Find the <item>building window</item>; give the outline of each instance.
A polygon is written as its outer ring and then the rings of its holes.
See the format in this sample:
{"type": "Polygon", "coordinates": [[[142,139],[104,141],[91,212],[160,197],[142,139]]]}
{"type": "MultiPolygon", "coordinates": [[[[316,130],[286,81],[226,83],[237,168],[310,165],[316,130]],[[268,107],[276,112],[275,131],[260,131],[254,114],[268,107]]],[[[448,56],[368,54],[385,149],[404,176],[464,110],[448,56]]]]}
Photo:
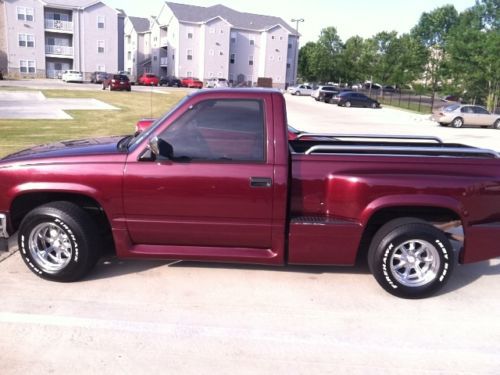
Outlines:
{"type": "Polygon", "coordinates": [[[97,65],[96,67],[96,71],[103,72],[107,71],[105,69],[105,65],[97,65]]]}
{"type": "Polygon", "coordinates": [[[131,58],[131,51],[128,51],[127,54],[127,60],[129,60],[130,62],[131,58]]]}
{"type": "Polygon", "coordinates": [[[224,52],[223,54],[223,51],[219,51],[219,55],[222,56],[223,56],[224,52]]]}
{"type": "Polygon", "coordinates": [[[235,32],[231,32],[231,38],[230,36],[231,42],[232,43],[236,43],[236,39],[237,35],[235,32]]]}
{"type": "Polygon", "coordinates": [[[252,47],[255,43],[255,40],[252,38],[253,39],[249,39],[249,43],[252,47]]]}
{"type": "Polygon", "coordinates": [[[290,42],[288,45],[288,49],[291,49],[292,48],[292,44],[290,42]]]}
{"type": "Polygon", "coordinates": [[[34,10],[33,8],[25,7],[17,7],[17,19],[22,21],[26,21],[33,22],[34,20],[34,10]]]}
{"type": "Polygon", "coordinates": [[[153,56],[153,61],[157,61],[157,56],[153,56]]]}
{"type": "Polygon", "coordinates": [[[280,36],[280,40],[283,40],[283,36],[280,36]]]}
{"type": "Polygon", "coordinates": [[[26,47],[26,41],[27,37],[26,34],[18,34],[18,38],[19,42],[18,42],[20,47],[26,47]]]}
{"type": "Polygon", "coordinates": [[[274,57],[272,54],[270,57],[270,61],[274,61],[274,57]]]}
{"type": "Polygon", "coordinates": [[[274,34],[271,38],[274,40],[275,38],[274,34]]]}
{"type": "Polygon", "coordinates": [[[209,33],[211,34],[215,34],[216,31],[215,28],[211,27],[210,29],[209,27],[209,33]]]}
{"type": "Polygon", "coordinates": [[[187,60],[192,60],[193,58],[193,54],[192,49],[188,49],[187,52],[187,60]]]}
{"type": "Polygon", "coordinates": [[[20,72],[23,73],[36,73],[36,65],[34,60],[20,60],[20,72]]]}
{"type": "Polygon", "coordinates": [[[189,39],[193,39],[193,31],[192,29],[188,29],[187,38],[189,39]]]}
{"type": "Polygon", "coordinates": [[[34,47],[35,45],[35,40],[34,36],[35,35],[27,34],[27,47],[34,47]]]}
{"type": "Polygon", "coordinates": [[[187,77],[192,77],[192,72],[190,71],[187,72],[187,77]]]}
{"type": "Polygon", "coordinates": [[[253,66],[254,62],[253,60],[253,56],[249,56],[249,65],[252,66],[253,66]]]}
{"type": "Polygon", "coordinates": [[[287,67],[286,65],[287,69],[290,69],[291,65],[290,63],[287,63],[287,67]]]}
{"type": "Polygon", "coordinates": [[[210,78],[213,78],[214,77],[214,73],[212,72],[210,72],[209,75],[210,78]]]}
{"type": "Polygon", "coordinates": [[[127,44],[131,44],[131,36],[129,35],[125,38],[127,38],[127,44]]]}
{"type": "Polygon", "coordinates": [[[105,49],[105,41],[100,40],[102,41],[97,41],[98,48],[97,49],[98,53],[104,53],[105,49]]]}
{"type": "Polygon", "coordinates": [[[278,61],[281,62],[282,60],[282,56],[278,56],[278,61]]]}
{"type": "Polygon", "coordinates": [[[105,17],[103,16],[97,16],[97,27],[100,29],[104,29],[105,27],[105,17]]]}
{"type": "Polygon", "coordinates": [[[230,63],[233,64],[235,63],[235,54],[231,54],[230,57],[230,63]]]}

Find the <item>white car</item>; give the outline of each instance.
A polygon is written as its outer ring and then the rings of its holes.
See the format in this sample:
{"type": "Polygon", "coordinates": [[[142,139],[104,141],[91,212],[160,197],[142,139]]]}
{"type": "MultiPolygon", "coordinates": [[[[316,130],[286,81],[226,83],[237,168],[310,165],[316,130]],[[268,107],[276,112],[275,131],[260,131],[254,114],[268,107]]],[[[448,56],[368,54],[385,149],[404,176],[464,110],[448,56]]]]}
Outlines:
{"type": "Polygon", "coordinates": [[[228,86],[228,81],[224,78],[212,78],[207,81],[206,86],[208,88],[227,88],[228,86]]]}
{"type": "Polygon", "coordinates": [[[330,85],[326,85],[324,86],[320,86],[315,90],[311,93],[311,97],[312,97],[317,101],[319,101],[326,92],[336,94],[340,92],[340,91],[341,90],[334,86],[330,85]]]}
{"type": "Polygon", "coordinates": [[[62,81],[67,82],[76,82],[83,83],[83,73],[79,71],[70,70],[66,70],[62,75],[62,81]]]}
{"type": "Polygon", "coordinates": [[[292,95],[306,95],[310,96],[313,91],[313,88],[310,86],[308,85],[302,84],[296,86],[288,87],[287,92],[291,94],[292,95]]]}

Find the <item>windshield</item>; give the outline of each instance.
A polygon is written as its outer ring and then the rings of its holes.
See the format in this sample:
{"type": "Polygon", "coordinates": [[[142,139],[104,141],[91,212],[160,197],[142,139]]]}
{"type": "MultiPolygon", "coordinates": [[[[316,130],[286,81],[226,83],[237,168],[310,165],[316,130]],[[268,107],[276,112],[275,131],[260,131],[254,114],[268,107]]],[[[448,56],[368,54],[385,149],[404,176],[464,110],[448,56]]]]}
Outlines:
{"type": "Polygon", "coordinates": [[[162,123],[169,117],[189,99],[190,95],[187,95],[182,99],[169,111],[164,115],[153,122],[153,124],[145,131],[131,138],[128,143],[128,147],[130,151],[131,150],[138,146],[145,139],[149,138],[151,133],[153,132],[158,125],[162,123]]]}

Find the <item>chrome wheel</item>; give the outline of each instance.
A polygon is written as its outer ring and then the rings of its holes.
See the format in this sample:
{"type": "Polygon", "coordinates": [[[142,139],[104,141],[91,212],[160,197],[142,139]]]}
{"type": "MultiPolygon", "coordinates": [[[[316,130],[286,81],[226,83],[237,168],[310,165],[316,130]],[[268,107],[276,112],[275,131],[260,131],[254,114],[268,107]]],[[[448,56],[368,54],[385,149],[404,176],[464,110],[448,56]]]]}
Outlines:
{"type": "Polygon", "coordinates": [[[440,266],[440,259],[438,251],[435,246],[428,242],[420,239],[418,240],[410,240],[405,242],[398,246],[392,254],[389,262],[391,273],[400,284],[409,287],[416,287],[425,285],[435,280],[437,276],[440,266]]]}
{"type": "Polygon", "coordinates": [[[452,123],[453,127],[457,128],[461,128],[462,127],[464,122],[462,118],[457,118],[455,119],[454,119],[452,123]]]}
{"type": "Polygon", "coordinates": [[[37,265],[44,271],[48,273],[55,273],[60,271],[66,267],[72,258],[73,250],[73,245],[66,231],[60,226],[54,223],[41,223],[34,228],[30,233],[28,245],[30,254],[37,265]]]}

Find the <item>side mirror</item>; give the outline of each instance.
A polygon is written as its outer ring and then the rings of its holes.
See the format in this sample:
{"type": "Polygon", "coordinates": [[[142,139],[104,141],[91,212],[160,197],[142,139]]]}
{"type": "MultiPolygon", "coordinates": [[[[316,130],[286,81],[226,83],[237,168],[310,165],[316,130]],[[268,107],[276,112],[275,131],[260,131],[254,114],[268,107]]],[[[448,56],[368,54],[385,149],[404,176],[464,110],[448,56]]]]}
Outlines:
{"type": "Polygon", "coordinates": [[[150,141],[149,144],[149,148],[151,151],[155,156],[157,160],[160,159],[173,159],[174,153],[172,145],[162,139],[157,137],[153,137],[150,141]]]}

